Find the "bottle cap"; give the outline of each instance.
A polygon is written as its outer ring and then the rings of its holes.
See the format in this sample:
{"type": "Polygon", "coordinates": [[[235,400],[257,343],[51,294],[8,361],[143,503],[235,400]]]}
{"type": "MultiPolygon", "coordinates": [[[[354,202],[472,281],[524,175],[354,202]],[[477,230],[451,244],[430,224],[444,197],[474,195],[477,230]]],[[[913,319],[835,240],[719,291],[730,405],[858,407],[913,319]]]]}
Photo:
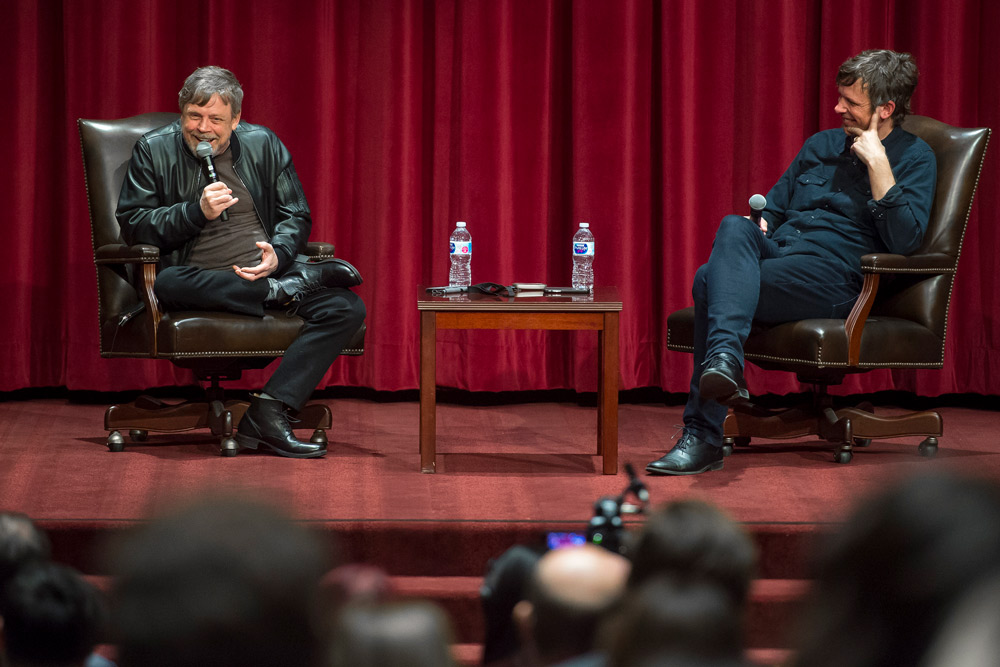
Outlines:
{"type": "Polygon", "coordinates": [[[458,222],[456,222],[456,227],[466,227],[466,222],[460,221],[458,222]]]}
{"type": "Polygon", "coordinates": [[[582,228],[589,228],[589,223],[585,222],[582,222],[578,225],[582,228]]]}

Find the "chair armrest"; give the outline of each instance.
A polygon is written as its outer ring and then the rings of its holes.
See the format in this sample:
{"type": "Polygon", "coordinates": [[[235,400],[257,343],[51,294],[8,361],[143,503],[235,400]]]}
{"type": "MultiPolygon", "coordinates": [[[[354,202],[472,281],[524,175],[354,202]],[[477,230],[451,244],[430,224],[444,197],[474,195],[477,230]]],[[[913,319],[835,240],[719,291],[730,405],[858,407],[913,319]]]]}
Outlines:
{"type": "Polygon", "coordinates": [[[95,249],[95,263],[100,265],[105,264],[134,264],[157,263],[160,257],[159,248],[151,245],[142,244],[133,246],[129,246],[122,244],[108,244],[95,249]]]}
{"type": "Polygon", "coordinates": [[[330,259],[335,257],[335,247],[333,244],[322,242],[308,242],[303,254],[313,258],[324,259],[330,259]]]}
{"type": "Polygon", "coordinates": [[[887,253],[883,254],[869,254],[861,257],[861,269],[863,273],[882,273],[886,274],[901,273],[922,273],[935,274],[954,273],[957,265],[956,258],[940,253],[923,254],[908,256],[887,253]]]}
{"type": "Polygon", "coordinates": [[[861,292],[848,317],[845,325],[848,342],[848,361],[851,366],[857,366],[859,362],[861,338],[867,317],[874,303],[881,275],[904,274],[941,274],[956,273],[957,259],[942,253],[921,254],[909,256],[887,253],[863,255],[860,262],[864,280],[861,292]]]}
{"type": "Polygon", "coordinates": [[[156,356],[156,346],[158,326],[163,315],[154,292],[154,287],[160,254],[159,248],[153,245],[141,244],[130,246],[122,244],[108,244],[95,249],[95,265],[120,265],[125,264],[140,265],[137,274],[139,278],[139,283],[136,288],[139,296],[150,317],[152,324],[153,355],[156,356]]]}

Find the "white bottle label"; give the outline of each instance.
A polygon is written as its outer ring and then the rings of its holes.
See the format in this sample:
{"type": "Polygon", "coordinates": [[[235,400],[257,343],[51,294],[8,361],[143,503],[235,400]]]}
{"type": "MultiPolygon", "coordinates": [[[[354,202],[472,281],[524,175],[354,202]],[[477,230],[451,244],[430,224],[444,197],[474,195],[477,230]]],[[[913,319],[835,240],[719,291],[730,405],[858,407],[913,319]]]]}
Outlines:
{"type": "Polygon", "coordinates": [[[593,242],[573,242],[573,247],[572,251],[574,256],[593,256],[595,243],[593,242]]]}
{"type": "Polygon", "coordinates": [[[450,242],[450,254],[471,255],[471,241],[467,242],[450,242]]]}

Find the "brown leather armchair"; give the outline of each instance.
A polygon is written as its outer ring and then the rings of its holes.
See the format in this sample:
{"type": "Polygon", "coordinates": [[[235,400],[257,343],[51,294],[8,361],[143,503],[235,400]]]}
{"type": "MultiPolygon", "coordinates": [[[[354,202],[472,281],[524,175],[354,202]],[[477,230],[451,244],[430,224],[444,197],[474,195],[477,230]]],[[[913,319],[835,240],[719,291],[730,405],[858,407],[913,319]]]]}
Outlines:
{"type": "MultiPolygon", "coordinates": [[[[226,399],[219,382],[238,379],[244,369],[261,369],[283,354],[302,326],[302,319],[281,311],[267,312],[263,319],[221,312],[161,312],[153,290],[160,255],[158,247],[147,245],[125,246],[115,215],[118,198],[133,146],[142,134],[176,120],[177,113],[151,113],[118,120],[78,120],[84,163],[91,222],[94,259],[97,270],[101,356],[107,358],[135,357],[168,359],[180,367],[191,369],[199,380],[209,382],[204,401],[169,404],[145,395],[130,403],[110,406],[105,413],[105,427],[109,432],[107,444],[112,451],[122,451],[125,443],[120,431],[128,430],[132,441],[145,441],[149,432],[177,432],[206,428],[220,438],[221,454],[231,457],[239,451],[232,432],[248,406],[247,402],[226,399]]],[[[313,429],[312,442],[326,443],[326,431],[332,424],[329,408],[321,404],[309,404],[298,414],[298,427],[313,429]]],[[[327,243],[309,243],[305,254],[322,258],[334,256],[334,246],[327,243]]],[[[365,331],[364,324],[342,353],[346,355],[362,355],[365,331]]]]}
{"type": "MultiPolygon", "coordinates": [[[[845,375],[881,368],[942,368],[952,288],[969,214],[990,134],[989,128],[957,128],[924,116],[907,116],[902,127],[926,140],[937,157],[938,179],[927,232],[920,250],[909,256],[881,253],[861,257],[864,281],[861,293],[847,320],[815,319],[790,322],[770,327],[754,327],[744,347],[745,358],[761,368],[794,372],[800,382],[815,386],[809,404],[785,410],[766,410],[750,404],[729,412],[724,425],[724,453],[731,454],[733,445],[748,445],[752,437],[778,439],[814,435],[838,445],[834,460],[842,464],[851,461],[853,446],[866,446],[874,439],[908,436],[925,436],[918,449],[923,456],[934,456],[943,427],[939,412],[925,411],[896,416],[877,416],[870,403],[837,409],[827,389],[842,382],[845,375]]],[[[693,352],[694,308],[685,308],[668,316],[668,350],[693,352]]]]}

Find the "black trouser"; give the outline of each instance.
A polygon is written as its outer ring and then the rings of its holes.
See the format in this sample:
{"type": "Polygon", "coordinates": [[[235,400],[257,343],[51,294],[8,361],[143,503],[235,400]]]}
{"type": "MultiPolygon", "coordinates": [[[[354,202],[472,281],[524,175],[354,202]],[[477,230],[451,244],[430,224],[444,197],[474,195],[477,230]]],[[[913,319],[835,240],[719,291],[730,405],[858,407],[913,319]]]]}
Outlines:
{"type": "MultiPolygon", "coordinates": [[[[364,322],[367,310],[361,298],[346,288],[327,288],[311,294],[296,304],[296,314],[305,321],[297,337],[286,351],[279,365],[263,389],[268,394],[297,410],[302,408],[332,363],[364,322]]],[[[260,317],[264,316],[264,305],[268,292],[268,280],[247,281],[230,270],[207,270],[189,266],[166,267],[157,276],[154,291],[164,310],[208,310],[225,311],[260,317]]]]}
{"type": "Polygon", "coordinates": [[[698,393],[703,363],[724,351],[744,363],[743,347],[754,321],[769,324],[812,318],[846,318],[860,292],[861,277],[835,258],[794,253],[794,244],[782,245],[765,236],[755,224],[741,216],[730,215],[723,218],[716,235],[709,261],[697,270],[692,289],[695,307],[694,338],[694,367],[683,421],[687,430],[697,437],[716,446],[721,446],[727,407],[714,400],[703,400],[698,393]]]}

